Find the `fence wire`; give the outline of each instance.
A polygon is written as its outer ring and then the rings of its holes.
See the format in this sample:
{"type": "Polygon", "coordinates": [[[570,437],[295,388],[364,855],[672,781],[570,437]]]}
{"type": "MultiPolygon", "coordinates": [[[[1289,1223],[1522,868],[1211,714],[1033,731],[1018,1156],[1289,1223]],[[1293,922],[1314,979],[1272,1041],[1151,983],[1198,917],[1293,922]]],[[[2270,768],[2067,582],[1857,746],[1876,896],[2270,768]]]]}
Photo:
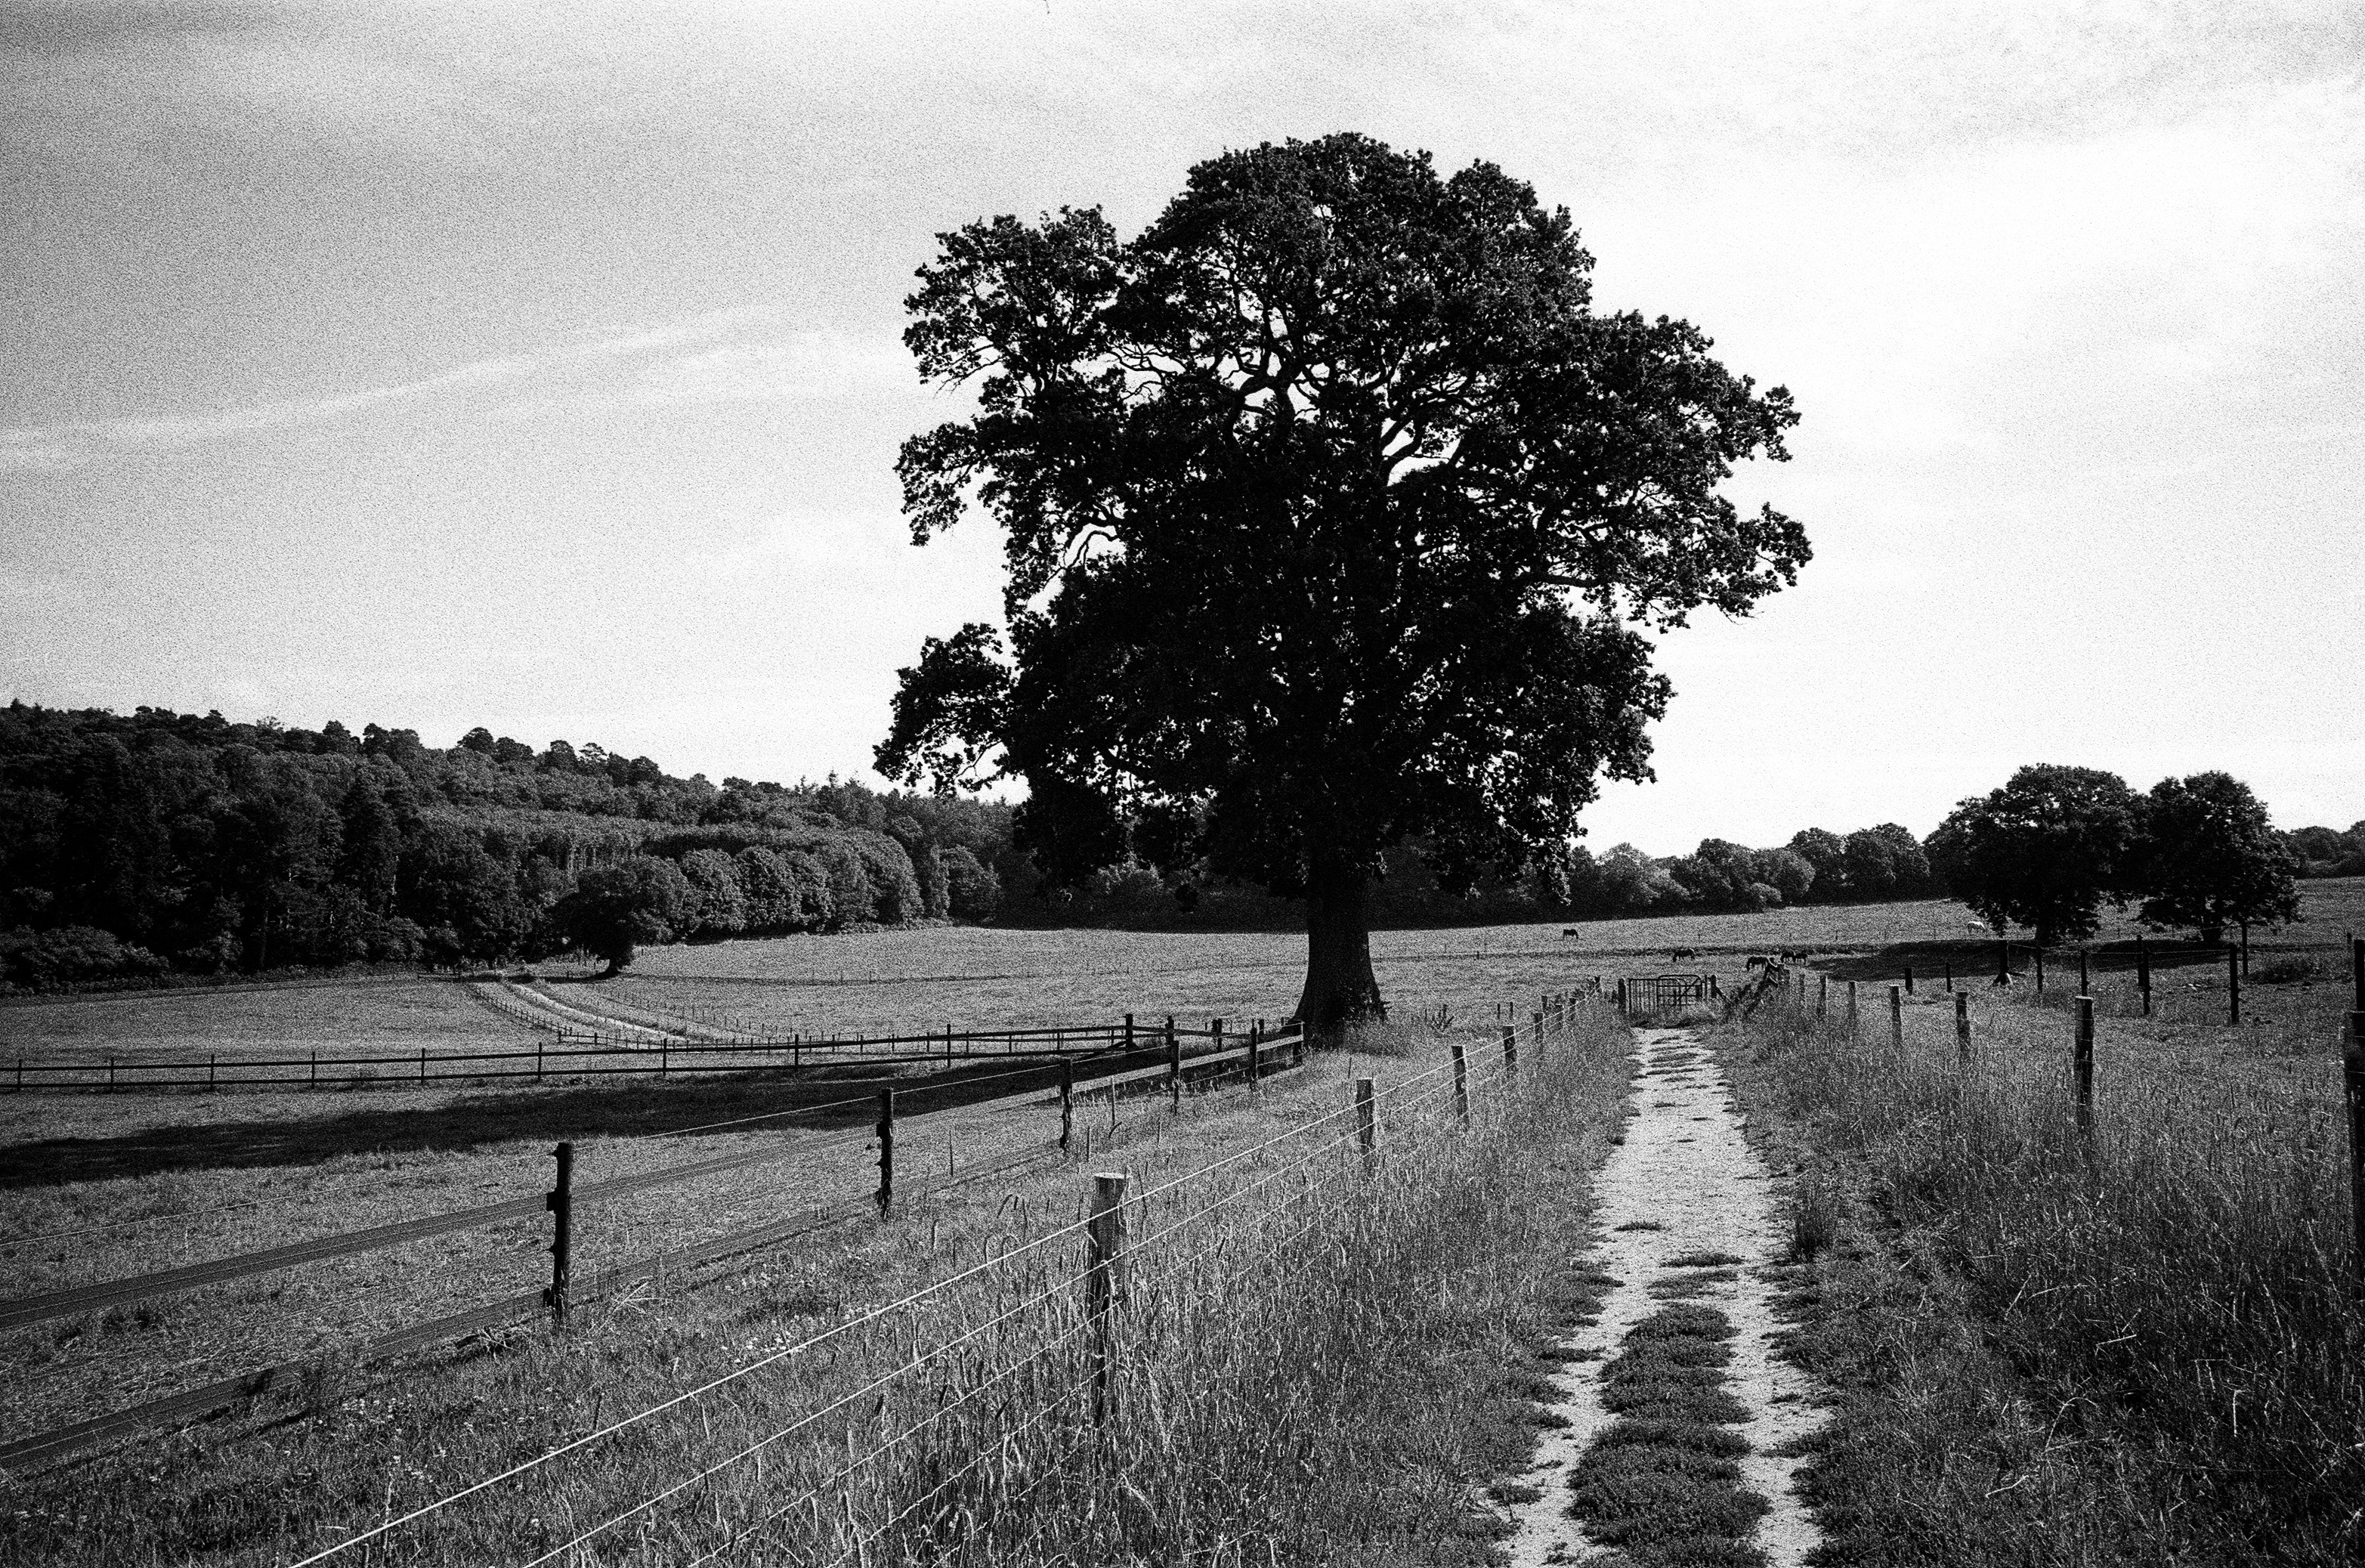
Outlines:
{"type": "MultiPolygon", "coordinates": [[[[459,1506],[532,1483],[549,1494],[535,1516],[574,1518],[569,1482],[553,1468],[675,1416],[704,1409],[703,1429],[755,1412],[716,1408],[754,1391],[758,1376],[799,1363],[825,1374],[883,1350],[892,1363],[813,1398],[792,1420],[758,1428],[723,1455],[527,1551],[524,1564],[611,1562],[618,1551],[710,1562],[766,1539],[767,1559],[820,1565],[889,1560],[870,1554],[1002,1456],[1005,1480],[1025,1448],[1088,1388],[1093,1374],[1084,1360],[1064,1354],[1081,1336],[1110,1334],[1113,1321],[1090,1311],[1082,1277],[1052,1268],[1054,1249],[1086,1239],[1096,1221],[1081,1217],[1053,1225],[970,1265],[351,1535],[292,1563],[300,1568],[390,1549],[394,1536],[419,1538],[459,1506]],[[900,1501],[879,1473],[928,1432],[983,1413],[992,1428],[963,1462],[900,1501]],[[925,1335],[932,1320],[958,1331],[925,1335]],[[781,1531],[805,1544],[769,1544],[781,1531]]],[[[1395,1139],[1418,1137],[1460,1085],[1476,1127],[1520,1073],[1508,1053],[1498,1061],[1441,1062],[1376,1089],[1370,1101],[1330,1108],[1124,1196],[1119,1221],[1138,1231],[1121,1255],[1127,1292],[1218,1264],[1222,1279],[1269,1265],[1365,1195],[1365,1182],[1335,1191],[1344,1176],[1385,1165],[1387,1137],[1355,1159],[1366,1112],[1395,1139]],[[1237,1171],[1239,1179],[1203,1198],[1199,1190],[1237,1171]]],[[[1566,1010],[1513,1027],[1512,1039],[1534,1050],[1570,1020],[1566,1010]]]]}

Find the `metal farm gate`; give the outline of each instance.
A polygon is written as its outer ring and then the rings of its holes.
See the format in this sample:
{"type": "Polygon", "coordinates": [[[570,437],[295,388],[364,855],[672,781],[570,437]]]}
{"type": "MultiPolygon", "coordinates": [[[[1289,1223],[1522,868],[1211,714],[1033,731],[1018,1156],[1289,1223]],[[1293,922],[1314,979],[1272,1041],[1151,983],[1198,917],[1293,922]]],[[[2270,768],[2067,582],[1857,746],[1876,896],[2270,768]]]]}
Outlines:
{"type": "Polygon", "coordinates": [[[1623,1007],[1628,1012],[1681,1007],[1695,1002],[1704,1002],[1715,993],[1713,978],[1706,975],[1657,975],[1623,978],[1620,982],[1623,1007]]]}

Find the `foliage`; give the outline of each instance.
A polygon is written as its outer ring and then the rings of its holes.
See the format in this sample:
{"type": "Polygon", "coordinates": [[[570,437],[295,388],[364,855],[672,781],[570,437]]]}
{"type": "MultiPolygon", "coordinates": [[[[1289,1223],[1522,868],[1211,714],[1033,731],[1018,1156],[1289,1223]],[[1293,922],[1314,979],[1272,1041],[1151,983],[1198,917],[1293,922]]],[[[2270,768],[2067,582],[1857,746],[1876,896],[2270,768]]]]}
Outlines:
{"type": "Polygon", "coordinates": [[[2301,828],[2283,836],[2296,861],[2296,875],[2303,878],[2365,877],[2365,821],[2359,821],[2344,832],[2323,826],[2301,828]]]}
{"type": "Polygon", "coordinates": [[[14,990],[44,991],[78,984],[157,975],[166,969],[164,960],[148,950],[121,941],[110,932],[86,926],[66,926],[40,932],[22,928],[0,934],[0,991],[14,990]]]}
{"type": "Polygon", "coordinates": [[[697,889],[676,863],[647,856],[636,856],[587,871],[551,913],[553,924],[567,942],[604,960],[611,975],[629,965],[638,946],[670,941],[692,926],[701,902],[697,889]]]}
{"type": "Polygon", "coordinates": [[[1689,324],[1591,309],[1590,263],[1568,217],[1487,162],[1440,179],[1427,158],[1346,134],[1229,153],[1194,167],[1183,191],[1140,237],[1122,241],[1097,209],[1067,209],[1033,226],[1006,216],[948,233],[913,297],[907,342],[931,382],[978,385],[979,413],[909,440],[898,463],[915,541],[954,525],[974,497],[1006,530],[1008,642],[982,624],[929,643],[903,678],[879,767],[913,786],[1026,779],[1019,832],[1047,873],[1067,884],[1134,857],[1184,879],[1206,871],[1308,897],[1312,958],[1301,1016],[1357,1015],[1378,1005],[1368,954],[1370,889],[1395,846],[1420,838],[1446,886],[1466,886],[1484,868],[1559,858],[1602,777],[1647,778],[1645,726],[1669,697],[1637,627],[1675,628],[1703,605],[1737,615],[1794,577],[1809,553],[1802,530],[1771,508],[1746,517],[1720,490],[1740,460],[1783,457],[1790,399],[1729,374],[1689,324]]]}
{"type": "Polygon", "coordinates": [[[105,931],[195,975],[376,960],[481,964],[538,954],[565,940],[549,915],[586,870],[642,850],[682,862],[699,892],[683,934],[824,930],[843,921],[910,920],[927,906],[913,868],[958,849],[995,884],[1021,872],[1010,843],[1010,808],[992,802],[880,795],[850,782],[783,785],[670,778],[652,761],[557,742],[543,752],[479,730],[448,751],[424,746],[414,733],[365,725],[360,737],[333,721],[318,733],[142,708],[130,716],[14,705],[0,710],[0,924],[42,933],[71,927],[105,931]],[[752,866],[761,892],[751,901],[740,856],[759,846],[769,859],[752,866]]]}
{"type": "Polygon", "coordinates": [[[2038,946],[2090,936],[2097,928],[2100,905],[2107,899],[2122,904],[2135,889],[2140,846],[2136,798],[2115,774],[2080,767],[2039,765],[2022,767],[2001,790],[1962,801],[1930,839],[1929,857],[1955,896],[2000,928],[2006,921],[2033,927],[2038,946]]]}
{"type": "Polygon", "coordinates": [[[2138,913],[2146,925],[2195,928],[2204,942],[2216,942],[2231,925],[2281,925],[2298,918],[2299,900],[2292,883],[2296,859],[2270,823],[2265,808],[2247,787],[2224,771],[2160,779],[2145,800],[2140,815],[2142,834],[2136,885],[2146,895],[2138,913]]]}

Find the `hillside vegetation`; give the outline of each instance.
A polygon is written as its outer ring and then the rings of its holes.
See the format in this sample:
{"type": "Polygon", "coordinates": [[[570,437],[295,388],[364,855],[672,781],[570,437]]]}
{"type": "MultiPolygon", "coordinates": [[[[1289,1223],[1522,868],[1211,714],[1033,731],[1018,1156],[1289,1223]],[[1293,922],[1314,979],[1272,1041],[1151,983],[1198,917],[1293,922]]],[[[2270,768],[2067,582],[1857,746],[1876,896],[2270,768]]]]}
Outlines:
{"type": "MultiPolygon", "coordinates": [[[[540,750],[477,728],[449,749],[427,746],[413,731],[328,724],[319,732],[142,707],[129,716],[15,704],[0,710],[0,994],[370,963],[448,966],[529,959],[579,946],[628,957],[633,944],[826,932],[944,918],[1021,925],[1218,930],[1300,928],[1302,905],[1192,865],[1154,867],[1138,853],[1062,887],[1044,876],[1029,848],[1025,807],[956,796],[876,792],[852,781],[779,783],[670,776],[654,761],[556,740],[540,750]]],[[[1810,827],[1774,849],[1709,838],[1688,855],[1655,857],[1629,844],[1595,855],[1579,844],[1544,863],[1459,868],[1419,838],[1393,850],[1372,906],[1383,928],[1724,913],[1932,898],[1946,890],[1925,844],[1898,823],[1841,834],[1810,827]]],[[[2365,867],[2365,825],[2280,834],[2291,869],[2303,876],[2353,875],[2365,867]]]]}

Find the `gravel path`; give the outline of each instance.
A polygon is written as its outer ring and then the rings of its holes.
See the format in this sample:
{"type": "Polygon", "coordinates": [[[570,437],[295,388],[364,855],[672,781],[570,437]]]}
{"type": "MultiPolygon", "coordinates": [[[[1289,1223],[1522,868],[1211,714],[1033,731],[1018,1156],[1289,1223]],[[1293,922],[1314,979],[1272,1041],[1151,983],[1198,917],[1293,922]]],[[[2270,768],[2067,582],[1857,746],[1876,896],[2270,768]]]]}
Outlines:
{"type": "Polygon", "coordinates": [[[1554,1379],[1563,1395],[1552,1408],[1568,1425],[1543,1432],[1532,1467],[1519,1479],[1541,1495],[1511,1510],[1515,1533],[1506,1541],[1513,1568],[1623,1560],[1590,1543],[1568,1511],[1567,1473],[1609,1420],[1597,1390],[1600,1372],[1633,1326],[1664,1304],[1650,1293],[1653,1282],[1705,1271],[1673,1267],[1674,1260],[1725,1254],[1741,1260],[1732,1278],[1707,1286],[1698,1299],[1728,1315],[1736,1330],[1726,1385],[1750,1414],[1740,1430],[1751,1448],[1741,1462],[1743,1484],[1771,1505],[1754,1542],[1775,1568],[1801,1565],[1821,1536],[1791,1484],[1800,1460],[1783,1456],[1823,1421],[1806,1375],[1777,1355],[1773,1284],[1764,1271],[1785,1251],[1784,1223],[1769,1171],[1743,1137],[1742,1121],[1723,1076],[1691,1029],[1639,1030],[1634,1114],[1598,1179],[1592,1266],[1620,1282],[1606,1292],[1598,1319],[1561,1341],[1573,1357],[1554,1379]]]}

